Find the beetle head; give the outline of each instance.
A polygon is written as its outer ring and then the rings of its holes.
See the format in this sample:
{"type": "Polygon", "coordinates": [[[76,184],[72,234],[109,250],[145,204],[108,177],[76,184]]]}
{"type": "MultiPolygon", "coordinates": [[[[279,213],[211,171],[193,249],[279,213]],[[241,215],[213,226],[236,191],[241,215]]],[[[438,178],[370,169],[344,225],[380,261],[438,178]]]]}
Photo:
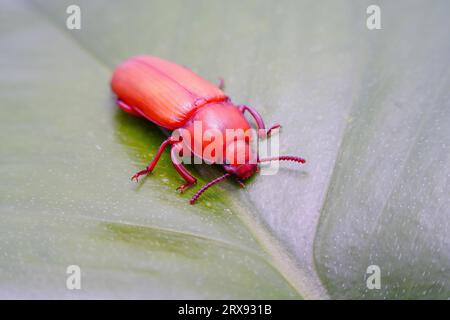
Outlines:
{"type": "Polygon", "coordinates": [[[243,180],[248,178],[256,172],[258,167],[256,163],[256,159],[253,159],[253,156],[249,142],[243,139],[239,139],[234,141],[227,145],[226,150],[226,154],[224,168],[226,172],[234,176],[239,180],[243,180]]]}
{"type": "Polygon", "coordinates": [[[213,185],[229,177],[233,177],[243,186],[244,186],[242,181],[250,177],[258,171],[258,163],[274,161],[291,161],[301,163],[305,163],[305,159],[294,156],[276,156],[262,159],[256,156],[257,161],[253,161],[255,156],[251,151],[249,143],[246,141],[241,139],[237,139],[226,146],[226,151],[225,162],[223,166],[226,172],[224,175],[220,176],[206,184],[198,190],[196,194],[191,198],[190,203],[194,204],[199,197],[209,188],[213,185]]]}
{"type": "Polygon", "coordinates": [[[234,165],[226,164],[223,166],[226,172],[231,174],[240,180],[244,180],[250,177],[257,172],[258,168],[257,164],[254,164],[248,163],[246,164],[234,165]]]}

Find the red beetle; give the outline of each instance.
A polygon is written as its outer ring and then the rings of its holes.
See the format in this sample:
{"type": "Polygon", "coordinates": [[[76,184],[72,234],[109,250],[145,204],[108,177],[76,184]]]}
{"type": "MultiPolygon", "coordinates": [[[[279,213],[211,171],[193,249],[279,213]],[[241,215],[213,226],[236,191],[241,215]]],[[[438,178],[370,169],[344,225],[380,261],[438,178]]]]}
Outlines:
{"type": "MultiPolygon", "coordinates": [[[[259,130],[270,135],[271,130],[281,126],[277,124],[266,131],[263,120],[259,113],[251,107],[244,105],[234,105],[223,91],[223,80],[218,87],[205,80],[186,68],[160,58],[149,56],[136,56],[125,61],[115,69],[110,85],[117,96],[117,103],[120,108],[130,114],[143,117],[156,124],[169,130],[184,129],[191,133],[194,138],[194,123],[200,120],[203,132],[212,129],[221,131],[225,137],[226,129],[238,129],[249,130],[251,126],[244,116],[244,112],[248,111],[254,119],[259,130]]],[[[255,162],[250,161],[254,155],[247,137],[234,139],[228,143],[223,143],[223,149],[226,155],[223,159],[210,159],[209,163],[222,163],[226,173],[205,185],[190,199],[192,205],[205,190],[214,184],[230,176],[234,176],[242,186],[242,180],[251,176],[259,169],[255,162]],[[238,163],[235,156],[240,153],[244,153],[244,163],[238,163]]],[[[186,146],[192,154],[204,159],[204,155],[195,152],[194,143],[201,143],[203,149],[209,141],[201,141],[176,139],[172,135],[160,145],[158,152],[147,168],[136,173],[132,178],[138,180],[139,176],[147,174],[153,170],[166,146],[171,144],[171,158],[175,168],[186,182],[177,189],[182,191],[196,183],[196,179],[190,174],[177,157],[186,146]]],[[[265,162],[275,160],[286,160],[305,163],[304,159],[292,156],[282,156],[263,159],[258,159],[256,154],[257,162],[265,162]]]]}

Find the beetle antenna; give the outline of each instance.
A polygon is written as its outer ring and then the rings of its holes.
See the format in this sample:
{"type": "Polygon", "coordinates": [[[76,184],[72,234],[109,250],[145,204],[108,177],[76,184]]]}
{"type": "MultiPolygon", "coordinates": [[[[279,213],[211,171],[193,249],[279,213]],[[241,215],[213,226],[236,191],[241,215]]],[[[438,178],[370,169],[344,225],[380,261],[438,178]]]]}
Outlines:
{"type": "Polygon", "coordinates": [[[193,205],[196,201],[202,194],[204,192],[210,187],[215,184],[228,177],[232,174],[229,173],[227,173],[213,180],[206,184],[202,187],[196,193],[190,200],[190,204],[193,205]]]}
{"type": "Polygon", "coordinates": [[[306,160],[302,158],[294,156],[278,156],[276,157],[271,157],[262,159],[258,159],[258,162],[263,162],[278,161],[292,161],[300,163],[302,163],[302,164],[306,162],[306,160]]]}

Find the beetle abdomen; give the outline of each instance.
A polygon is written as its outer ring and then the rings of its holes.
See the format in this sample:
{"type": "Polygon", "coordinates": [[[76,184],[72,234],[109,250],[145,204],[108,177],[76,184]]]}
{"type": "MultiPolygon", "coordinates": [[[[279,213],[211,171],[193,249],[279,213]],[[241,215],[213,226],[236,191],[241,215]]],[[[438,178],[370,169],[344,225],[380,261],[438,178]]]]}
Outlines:
{"type": "Polygon", "coordinates": [[[195,111],[208,103],[224,101],[228,99],[218,87],[205,80],[186,68],[162,59],[149,56],[137,56],[129,59],[118,66],[114,72],[111,83],[112,88],[120,100],[151,121],[161,126],[171,130],[182,127],[195,111]]]}

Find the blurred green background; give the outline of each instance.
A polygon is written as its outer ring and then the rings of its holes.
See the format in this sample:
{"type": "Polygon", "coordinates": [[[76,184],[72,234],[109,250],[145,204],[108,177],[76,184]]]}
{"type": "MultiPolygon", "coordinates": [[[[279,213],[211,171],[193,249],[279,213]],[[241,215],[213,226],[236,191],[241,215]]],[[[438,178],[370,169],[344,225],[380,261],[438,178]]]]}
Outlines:
{"type": "Polygon", "coordinates": [[[450,165],[450,32],[449,1],[180,1],[1,1],[0,17],[0,163],[0,298],[148,298],[393,299],[450,298],[450,244],[450,165]],[[303,155],[309,162],[303,167],[284,163],[278,175],[256,177],[243,190],[231,181],[212,187],[194,207],[187,202],[199,185],[221,173],[216,168],[197,166],[188,168],[199,178],[199,184],[181,196],[174,189],[182,182],[165,154],[153,173],[136,186],[129,177],[148,163],[165,135],[149,122],[125,114],[116,107],[108,84],[114,67],[127,57],[138,54],[156,55],[187,66],[214,83],[222,76],[226,82],[226,92],[236,102],[256,106],[268,124],[281,122],[281,153],[303,155]],[[79,265],[82,273],[82,290],[66,289],[67,265],[79,265]],[[66,29],[67,7],[73,3],[81,7],[81,30],[66,29]],[[366,8],[371,4],[380,5],[382,30],[368,30],[366,8]],[[366,285],[369,265],[379,265],[381,273],[381,289],[369,290],[366,285]]]}

